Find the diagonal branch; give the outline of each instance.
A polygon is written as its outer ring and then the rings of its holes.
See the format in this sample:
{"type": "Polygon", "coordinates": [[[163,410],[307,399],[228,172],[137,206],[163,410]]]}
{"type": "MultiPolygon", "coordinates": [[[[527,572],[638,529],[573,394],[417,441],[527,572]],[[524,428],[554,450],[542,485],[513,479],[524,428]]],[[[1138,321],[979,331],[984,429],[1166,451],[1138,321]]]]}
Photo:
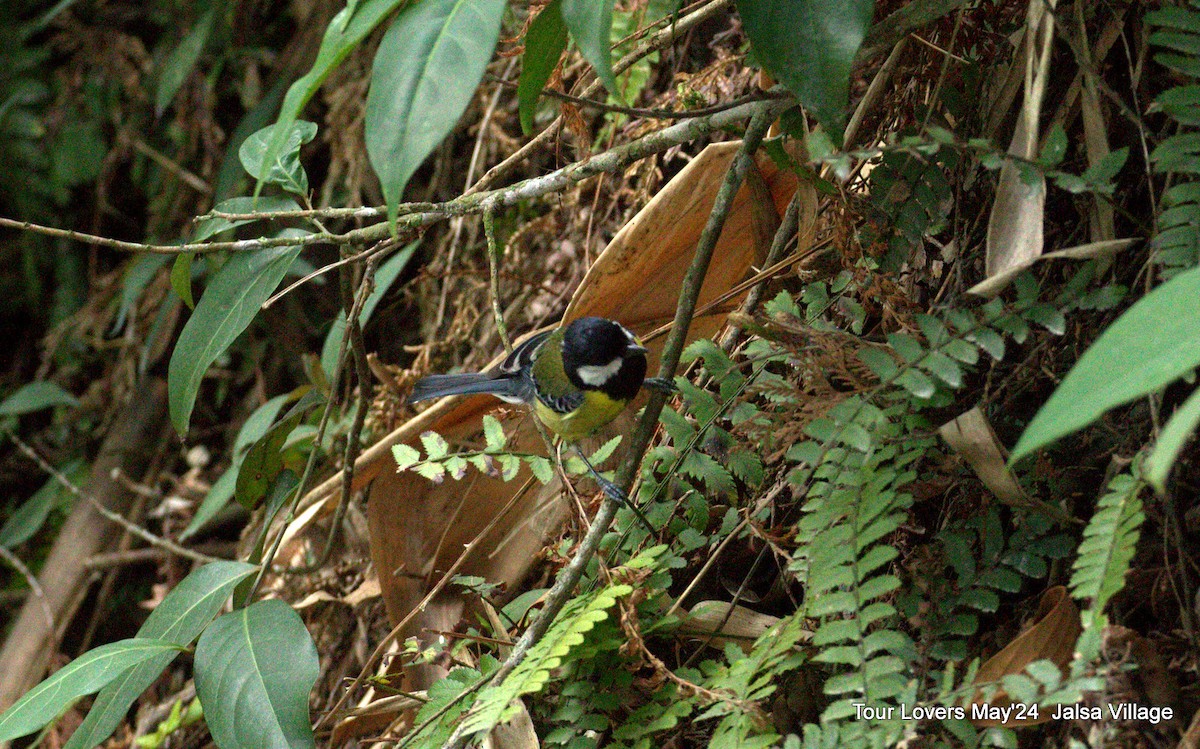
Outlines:
{"type": "MultiPolygon", "coordinates": [[[[761,109],[753,116],[747,128],[742,145],[734,159],[717,194],[712,211],[699,239],[693,260],[683,280],[672,330],[664,346],[658,377],[673,379],[696,307],[696,303],[716,245],[737,193],[752,162],[754,154],[775,116],[770,109],[761,109]]],[[[493,684],[503,680],[525,658],[532,646],[539,641],[569,599],[615,516],[619,505],[607,496],[575,555],[559,574],[547,595],[545,605],[513,648],[509,656],[489,682],[493,684]]],[[[653,390],[631,440],[628,454],[618,471],[615,483],[628,495],[656,427],[667,395],[653,390]]],[[[445,744],[443,749],[463,749],[468,739],[460,725],[445,744]]]]}

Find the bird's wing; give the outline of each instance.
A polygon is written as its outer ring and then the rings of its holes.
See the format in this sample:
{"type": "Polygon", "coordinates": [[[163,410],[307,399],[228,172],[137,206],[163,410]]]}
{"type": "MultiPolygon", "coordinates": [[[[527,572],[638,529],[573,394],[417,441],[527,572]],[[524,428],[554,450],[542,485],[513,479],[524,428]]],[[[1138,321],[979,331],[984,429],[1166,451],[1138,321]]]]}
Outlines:
{"type": "Polygon", "coordinates": [[[557,329],[550,329],[534,335],[521,343],[493,370],[498,373],[513,374],[530,367],[538,350],[548,337],[554,333],[557,329]]]}

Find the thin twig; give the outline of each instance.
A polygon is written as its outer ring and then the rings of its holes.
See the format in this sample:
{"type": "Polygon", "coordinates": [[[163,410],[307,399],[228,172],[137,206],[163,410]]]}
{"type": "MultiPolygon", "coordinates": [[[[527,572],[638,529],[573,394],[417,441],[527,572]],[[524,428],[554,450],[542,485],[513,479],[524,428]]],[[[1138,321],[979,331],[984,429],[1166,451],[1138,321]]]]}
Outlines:
{"type": "Polygon", "coordinates": [[[165,538],[156,535],[105,507],[89,493],[82,490],[60,471],[43,458],[38,452],[26,443],[13,430],[9,429],[4,432],[21,451],[74,496],[90,503],[94,509],[104,517],[152,545],[166,550],[177,555],[202,563],[210,563],[222,560],[179,545],[165,538]]]}
{"type": "MultiPolygon", "coordinates": [[[[659,378],[672,379],[684,346],[687,331],[696,308],[696,302],[717,242],[733,204],[733,200],[745,177],[760,143],[775,115],[769,109],[753,115],[742,143],[717,194],[712,211],[699,239],[694,257],[683,280],[672,331],[665,344],[660,361],[659,378]]],[[[569,599],[615,516],[619,504],[607,496],[573,558],[560,572],[545,599],[545,605],[515,645],[508,658],[488,683],[498,683],[523,661],[529,651],[541,638],[569,599]]],[[[631,440],[626,458],[620,466],[614,483],[628,496],[643,456],[657,427],[658,417],[666,398],[664,393],[653,390],[631,440]]],[[[463,749],[468,738],[460,723],[444,746],[448,749],[463,749]]]]}
{"type": "Polygon", "coordinates": [[[496,513],[486,526],[464,547],[462,552],[441,578],[422,599],[400,622],[396,624],[378,644],[356,677],[314,727],[314,731],[322,730],[348,700],[356,687],[366,682],[370,673],[382,659],[388,648],[408,626],[411,622],[450,582],[483,539],[494,529],[496,525],[524,496],[526,491],[532,484],[531,479],[520,491],[516,492],[500,511],[496,513]]]}
{"type": "Polygon", "coordinates": [[[38,600],[45,615],[47,624],[47,631],[51,633],[57,632],[57,628],[52,611],[46,601],[44,592],[37,578],[21,560],[5,546],[0,545],[0,559],[4,560],[21,574],[30,588],[33,594],[38,600]]]}
{"type": "Polygon", "coordinates": [[[76,231],[51,227],[30,222],[0,217],[0,227],[20,230],[73,241],[88,245],[94,245],[122,251],[172,255],[192,253],[209,253],[221,251],[238,252],[248,252],[277,247],[292,247],[349,241],[354,233],[343,235],[312,234],[301,237],[260,238],[244,240],[161,245],[124,241],[76,231]]]}
{"type": "Polygon", "coordinates": [[[483,225],[487,243],[489,267],[489,276],[491,303],[497,330],[507,354],[511,354],[513,350],[504,317],[500,301],[499,286],[500,249],[495,235],[495,210],[489,205],[485,210],[483,216],[483,225]]]}

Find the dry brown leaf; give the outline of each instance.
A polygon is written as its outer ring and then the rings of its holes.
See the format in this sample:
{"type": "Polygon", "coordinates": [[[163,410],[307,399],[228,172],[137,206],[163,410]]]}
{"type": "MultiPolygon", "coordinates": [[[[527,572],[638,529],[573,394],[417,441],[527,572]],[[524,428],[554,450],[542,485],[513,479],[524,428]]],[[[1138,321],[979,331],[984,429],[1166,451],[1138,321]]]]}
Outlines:
{"type": "MultiPolygon", "coordinates": [[[[986,242],[986,276],[990,278],[1020,265],[1027,265],[1042,254],[1044,243],[1043,232],[1046,185],[1044,176],[1038,171],[1028,183],[1012,160],[1006,160],[1001,169],[995,200],[989,219],[986,242]]],[[[1025,96],[1007,152],[1021,159],[1032,160],[1037,156],[1041,105],[1046,91],[1054,21],[1046,6],[1054,7],[1054,0],[1031,0],[1026,25],[1025,64],[1025,96]]]]}
{"type": "Polygon", "coordinates": [[[1027,503],[1027,497],[1007,465],[1003,448],[981,408],[978,406],[948,422],[939,428],[939,433],[949,446],[963,458],[992,493],[1002,502],[1009,505],[1023,505],[1027,503]]]}
{"type": "MultiPolygon", "coordinates": [[[[1038,660],[1049,660],[1065,672],[1072,660],[1074,645],[1082,629],[1079,612],[1064,586],[1054,586],[1043,594],[1034,623],[981,666],[975,678],[975,684],[997,682],[1005,676],[1022,672],[1028,664],[1038,660]]],[[[1006,722],[983,719],[971,720],[976,727],[1004,726],[1009,727],[1036,725],[1050,720],[1055,710],[1043,709],[1036,719],[1011,718],[1006,722]]],[[[1013,702],[1001,688],[986,704],[1001,707],[1011,706],[1013,702]]],[[[985,704],[982,693],[976,693],[971,705],[985,704]]]]}
{"type": "Polygon", "coordinates": [[[980,407],[976,407],[939,427],[939,433],[949,446],[964,459],[988,489],[1004,504],[1024,508],[1032,508],[1057,519],[1070,522],[1074,519],[1060,508],[1029,496],[1025,493],[1006,463],[1007,454],[980,407]]]}
{"type": "Polygon", "coordinates": [[[970,288],[967,293],[987,298],[996,296],[1023,271],[1041,261],[1061,259],[1071,259],[1078,260],[1111,256],[1120,251],[1131,246],[1139,240],[1127,238],[1085,244],[1046,253],[1025,263],[1020,263],[999,274],[990,277],[970,288]]]}
{"type": "MultiPolygon", "coordinates": [[[[433,484],[412,472],[396,473],[390,451],[391,444],[415,441],[420,433],[432,428],[453,444],[469,443],[480,432],[482,415],[499,407],[496,399],[482,396],[440,402],[372,447],[356,467],[356,486],[372,479],[367,507],[373,559],[391,621],[398,622],[410,613],[439,579],[457,563],[456,573],[478,575],[510,587],[518,585],[537,560],[539,552],[566,519],[569,509],[557,484],[540,486],[525,468],[510,482],[473,473],[462,480],[433,484]],[[522,494],[516,492],[528,479],[534,486],[522,494]],[[469,544],[471,553],[460,561],[469,544]]],[[[740,143],[711,145],[688,164],[613,240],[588,271],[563,319],[592,315],[614,318],[640,334],[673,317],[680,286],[721,181],[740,143]]],[[[743,279],[770,242],[762,216],[765,210],[778,217],[797,190],[798,178],[762,156],[756,164],[773,205],[762,206],[752,185],[744,185],[736,197],[700,295],[699,304],[718,297],[743,279]]],[[[455,591],[445,591],[414,617],[404,636],[453,629],[467,602],[455,591]]],[[[504,426],[513,451],[543,452],[543,442],[524,410],[505,409],[504,426]]],[[[725,322],[724,310],[717,310],[692,323],[688,340],[715,334],[725,322]]],[[[441,675],[436,667],[415,667],[406,674],[407,688],[422,688],[441,675]]],[[[608,428],[616,434],[629,433],[637,403],[608,428]]],[[[651,373],[656,370],[662,341],[648,343],[651,373]]],[[[811,224],[801,231],[801,242],[811,235],[811,224]]]]}
{"type": "Polygon", "coordinates": [[[710,643],[712,647],[720,649],[728,642],[732,642],[748,653],[753,642],[773,626],[781,620],[777,617],[754,611],[743,606],[731,604],[725,601],[703,601],[693,606],[690,611],[680,622],[679,635],[707,639],[712,636],[710,643]]]}

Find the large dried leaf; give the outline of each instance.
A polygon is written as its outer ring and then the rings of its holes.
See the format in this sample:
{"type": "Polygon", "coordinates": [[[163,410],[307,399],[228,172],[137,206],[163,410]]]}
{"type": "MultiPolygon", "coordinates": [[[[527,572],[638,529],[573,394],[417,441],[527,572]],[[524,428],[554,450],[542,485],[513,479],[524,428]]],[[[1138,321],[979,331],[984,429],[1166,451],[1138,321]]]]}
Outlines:
{"type": "MultiPolygon", "coordinates": [[[[974,684],[1000,681],[1004,676],[1021,673],[1027,665],[1039,660],[1050,660],[1065,674],[1069,668],[1075,643],[1082,629],[1079,612],[1064,586],[1055,586],[1043,594],[1034,623],[1019,635],[1010,643],[980,666],[974,684]]],[[[1056,710],[1042,709],[1038,718],[1022,720],[1013,718],[1002,724],[1006,727],[1040,724],[1049,721],[1056,710]]],[[[1013,704],[1005,691],[1000,690],[986,703],[992,706],[1004,707],[1013,704]]],[[[1000,726],[1001,721],[978,719],[971,722],[978,727],[1000,726]]],[[[977,694],[971,704],[981,704],[985,702],[981,694],[977,694]]]]}
{"type": "MultiPolygon", "coordinates": [[[[396,443],[416,441],[420,433],[433,428],[453,444],[475,437],[481,427],[481,416],[500,405],[494,398],[479,396],[444,401],[414,418],[364,453],[356,467],[356,486],[371,482],[368,515],[372,553],[391,621],[402,620],[464,552],[464,546],[478,540],[456,573],[480,575],[511,587],[521,582],[549,537],[563,524],[569,510],[557,485],[542,486],[534,482],[529,492],[517,493],[529,477],[526,467],[510,482],[479,475],[435,485],[411,472],[397,473],[389,448],[396,443]]],[[[569,306],[565,319],[596,314],[620,320],[640,335],[673,318],[679,289],[721,181],[740,143],[710,145],[685,168],[616,236],[592,266],[569,306]]],[[[797,189],[798,178],[764,157],[756,160],[770,205],[764,206],[749,183],[740,190],[719,241],[699,301],[700,306],[717,299],[745,278],[772,240],[761,214],[780,215],[797,189]]],[[[406,635],[453,627],[464,605],[457,594],[443,593],[413,618],[406,635]]],[[[524,411],[518,409],[503,420],[513,451],[544,451],[542,439],[524,411]]],[[[736,296],[724,307],[694,321],[688,338],[713,335],[724,323],[724,312],[739,301],[736,296]]],[[[611,433],[629,433],[636,403],[609,427],[611,433]]],[[[335,496],[341,479],[335,477],[313,492],[319,498],[335,496]]],[[[433,669],[409,675],[417,689],[438,675],[433,669]]],[[[661,341],[649,343],[652,373],[656,369],[661,341]]],[[[800,232],[802,244],[810,240],[812,223],[805,221],[800,232]]],[[[815,204],[815,196],[805,194],[805,205],[815,204]]],[[[800,188],[812,194],[811,184],[800,188]]]]}
{"type": "MultiPolygon", "coordinates": [[[[995,200],[989,219],[987,237],[986,276],[990,278],[1018,266],[1027,265],[1043,253],[1043,231],[1046,182],[1042,172],[1026,167],[1023,171],[1014,160],[1007,160],[1001,169],[995,200]]],[[[1023,161],[1032,161],[1037,154],[1040,111],[1047,84],[1053,25],[1053,18],[1041,0],[1030,2],[1026,27],[1025,96],[1008,152],[1023,161]]]]}

